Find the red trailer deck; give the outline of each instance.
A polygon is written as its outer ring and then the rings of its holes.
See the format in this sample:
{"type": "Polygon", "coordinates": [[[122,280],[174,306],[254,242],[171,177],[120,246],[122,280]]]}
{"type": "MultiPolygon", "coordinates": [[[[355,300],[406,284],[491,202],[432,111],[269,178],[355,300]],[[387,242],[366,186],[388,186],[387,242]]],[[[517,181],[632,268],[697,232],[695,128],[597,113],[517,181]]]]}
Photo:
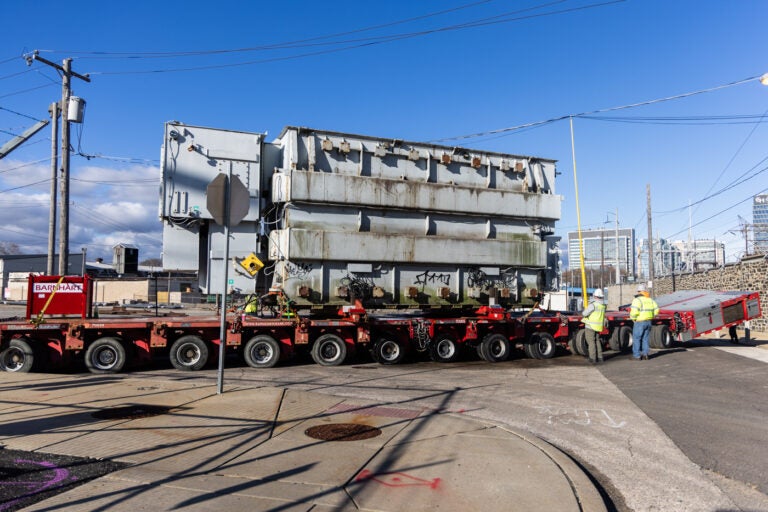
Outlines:
{"type": "MultiPolygon", "coordinates": [[[[229,352],[239,353],[248,365],[257,368],[268,368],[301,352],[307,352],[317,364],[328,366],[341,365],[358,350],[365,349],[381,364],[399,364],[409,352],[424,352],[435,362],[457,361],[465,347],[475,350],[481,359],[491,362],[505,361],[518,347],[530,358],[546,359],[554,356],[559,347],[567,347],[572,353],[587,355],[582,316],[541,310],[509,311],[499,306],[483,306],[473,310],[428,310],[403,313],[370,313],[358,305],[340,308],[331,318],[281,311],[269,317],[230,313],[226,321],[226,345],[229,352]]],[[[92,373],[118,372],[133,365],[164,356],[176,369],[197,370],[214,361],[218,355],[221,319],[217,317],[194,317],[90,318],[92,281],[88,278],[72,277],[31,276],[26,320],[16,320],[0,323],[0,370],[25,372],[52,367],[67,367],[81,360],[92,373]]],[[[659,297],[660,313],[653,321],[650,344],[655,348],[669,348],[676,341],[686,341],[718,329],[729,327],[760,316],[759,294],[752,292],[685,291],[659,297]]],[[[606,314],[607,325],[602,340],[613,350],[624,351],[632,345],[632,324],[627,311],[611,311],[606,314]]]]}

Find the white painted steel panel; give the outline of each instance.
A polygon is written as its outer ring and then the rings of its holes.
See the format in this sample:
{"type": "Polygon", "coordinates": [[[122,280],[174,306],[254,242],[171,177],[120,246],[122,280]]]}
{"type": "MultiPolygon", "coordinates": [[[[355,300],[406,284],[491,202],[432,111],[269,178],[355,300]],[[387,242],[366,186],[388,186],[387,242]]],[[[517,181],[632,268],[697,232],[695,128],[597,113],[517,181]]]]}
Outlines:
{"type": "Polygon", "coordinates": [[[214,129],[171,123],[167,123],[165,129],[165,141],[161,166],[161,216],[182,219],[194,218],[211,219],[206,207],[206,187],[219,173],[228,172],[231,163],[233,174],[237,176],[249,190],[252,199],[246,221],[256,221],[259,217],[259,206],[258,202],[261,186],[261,147],[262,135],[258,134],[214,129]]]}
{"type": "Polygon", "coordinates": [[[536,219],[554,222],[560,218],[562,199],[559,195],[531,193],[521,193],[492,189],[481,189],[422,182],[393,180],[301,171],[289,171],[273,174],[272,201],[277,202],[305,202],[369,206],[370,207],[408,209],[536,219]]]}
{"type": "Polygon", "coordinates": [[[449,263],[453,264],[539,267],[543,269],[547,263],[546,243],[533,240],[525,241],[473,240],[397,235],[387,235],[367,233],[347,233],[293,229],[286,229],[270,232],[270,259],[324,260],[388,262],[438,264],[449,263]]]}
{"type": "Polygon", "coordinates": [[[313,204],[297,204],[293,203],[286,206],[279,227],[284,228],[311,229],[350,232],[362,232],[435,236],[478,239],[494,238],[504,240],[532,238],[531,227],[525,219],[512,219],[463,216],[419,211],[385,210],[362,208],[350,208],[313,204]]]}

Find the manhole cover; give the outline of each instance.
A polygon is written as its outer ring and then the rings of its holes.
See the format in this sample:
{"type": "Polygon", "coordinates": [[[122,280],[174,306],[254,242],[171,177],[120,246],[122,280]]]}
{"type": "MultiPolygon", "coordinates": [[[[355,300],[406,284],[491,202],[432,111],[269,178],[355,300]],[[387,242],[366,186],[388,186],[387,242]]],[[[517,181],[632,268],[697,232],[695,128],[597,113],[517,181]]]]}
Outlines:
{"type": "Polygon", "coordinates": [[[91,414],[94,418],[107,420],[118,419],[136,419],[160,415],[169,413],[170,407],[150,405],[132,405],[128,406],[99,410],[91,414]]]}
{"type": "Polygon", "coordinates": [[[347,423],[320,425],[308,428],[305,432],[306,436],[325,441],[351,441],[362,440],[372,438],[381,434],[381,429],[367,425],[347,423]]]}

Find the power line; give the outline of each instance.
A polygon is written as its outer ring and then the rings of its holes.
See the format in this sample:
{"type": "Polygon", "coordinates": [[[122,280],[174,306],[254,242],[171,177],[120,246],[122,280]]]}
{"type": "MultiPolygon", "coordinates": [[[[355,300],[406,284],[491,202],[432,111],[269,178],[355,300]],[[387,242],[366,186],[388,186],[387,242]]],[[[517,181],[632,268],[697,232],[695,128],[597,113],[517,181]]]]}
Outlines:
{"type": "Polygon", "coordinates": [[[51,160],[51,157],[47,157],[42,159],[26,163],[15,167],[4,169],[0,169],[0,173],[8,172],[26,167],[37,164],[38,163],[49,161],[51,160]]]}
{"type": "MultiPolygon", "coordinates": [[[[732,164],[741,151],[745,146],[755,132],[759,124],[755,124],[744,140],[732,156],[713,183],[707,191],[706,194],[709,194],[732,164]]],[[[768,110],[765,110],[760,119],[765,118],[766,114],[768,114],[768,110]]],[[[695,214],[698,211],[699,207],[698,205],[694,211],[695,214]]],[[[760,164],[756,164],[750,171],[755,167],[760,164]]],[[[760,163],[766,160],[764,159],[760,163]]],[[[741,175],[744,176],[745,173],[741,175]]]]}
{"type": "Polygon", "coordinates": [[[0,77],[0,80],[3,80],[24,74],[33,71],[32,69],[25,69],[25,70],[14,73],[0,77]]]}
{"type": "Polygon", "coordinates": [[[0,60],[0,65],[3,64],[10,62],[17,59],[24,59],[24,55],[22,54],[9,58],[7,58],[3,60],[0,60]]]}
{"type": "Polygon", "coordinates": [[[49,87],[55,84],[45,84],[43,85],[42,85],[14,92],[2,95],[0,95],[0,98],[4,98],[28,92],[46,87],[49,87]]]}
{"type": "Polygon", "coordinates": [[[22,113],[17,112],[13,110],[0,106],[0,110],[6,111],[25,118],[38,122],[43,121],[41,120],[36,118],[22,113]]]}
{"type": "Polygon", "coordinates": [[[209,55],[230,53],[247,52],[285,48],[294,48],[303,43],[360,33],[398,25],[429,18],[489,3],[494,0],[482,0],[452,8],[409,18],[348,31],[279,43],[268,45],[229,49],[171,52],[121,52],[60,50],[57,52],[81,55],[95,55],[100,57],[80,57],[84,59],[105,58],[129,58],[133,59],[144,58],[157,58],[180,57],[209,55]]]}
{"type": "Polygon", "coordinates": [[[768,188],[752,194],[746,198],[698,222],[693,224],[688,228],[679,231],[670,235],[667,235],[666,238],[671,238],[685,232],[689,229],[700,225],[707,221],[712,219],[723,213],[732,209],[748,201],[753,199],[754,195],[762,194],[768,190],[768,188]]]}
{"type": "Polygon", "coordinates": [[[722,89],[739,85],[760,79],[762,75],[758,75],[708,88],[661,98],[650,100],[619,106],[595,110],[574,114],[563,115],[540,121],[527,123],[511,127],[492,130],[470,134],[436,139],[429,141],[433,143],[457,140],[462,140],[516,131],[522,128],[526,128],[545,125],[571,118],[580,118],[599,113],[616,111],[640,107],[689,97],[722,89]]]}
{"type": "Polygon", "coordinates": [[[677,116],[655,117],[625,116],[578,116],[583,119],[611,122],[635,123],[640,124],[659,124],[702,125],[725,124],[751,124],[758,125],[768,121],[765,114],[706,116],[677,116]]]}
{"type": "Polygon", "coordinates": [[[155,237],[149,234],[137,231],[136,228],[123,224],[112,218],[101,215],[94,215],[91,211],[79,206],[76,202],[72,204],[78,212],[86,218],[110,228],[132,232],[135,232],[137,236],[141,236],[146,237],[155,241],[155,237]]]}
{"type": "Polygon", "coordinates": [[[331,45],[349,44],[339,48],[333,48],[285,56],[225,64],[186,67],[182,68],[167,68],[151,70],[125,71],[94,71],[88,74],[93,75],[116,75],[149,74],[191,71],[197,71],[237,67],[302,58],[333,53],[391,42],[438,33],[526,20],[540,17],[551,16],[589,9],[597,8],[626,1],[627,0],[613,0],[551,12],[527,15],[504,19],[492,19],[502,17],[507,17],[513,14],[537,9],[567,0],[561,0],[554,2],[503,14],[470,22],[415,32],[388,35],[356,40],[338,41],[333,41],[321,44],[326,46],[331,45]]]}
{"type": "Polygon", "coordinates": [[[10,228],[6,227],[0,227],[0,230],[14,233],[32,238],[47,240],[47,237],[45,237],[38,235],[33,234],[28,231],[23,231],[10,228]]]}
{"type": "Polygon", "coordinates": [[[37,182],[31,183],[8,189],[2,190],[0,190],[0,194],[17,190],[30,187],[44,183],[49,182],[52,178],[48,178],[37,182]]]}
{"type": "Polygon", "coordinates": [[[157,184],[158,180],[156,179],[132,180],[93,180],[73,178],[71,180],[86,183],[100,184],[107,185],[114,185],[131,186],[142,187],[153,186],[157,184]]]}
{"type": "Polygon", "coordinates": [[[699,205],[704,202],[717,196],[767,171],[768,171],[768,167],[765,167],[755,172],[749,176],[745,176],[759,165],[767,161],[768,157],[766,157],[740,176],[736,178],[730,183],[726,185],[718,191],[708,195],[688,205],[674,209],[654,213],[663,214],[677,213],[683,211],[691,206],[699,205]]]}

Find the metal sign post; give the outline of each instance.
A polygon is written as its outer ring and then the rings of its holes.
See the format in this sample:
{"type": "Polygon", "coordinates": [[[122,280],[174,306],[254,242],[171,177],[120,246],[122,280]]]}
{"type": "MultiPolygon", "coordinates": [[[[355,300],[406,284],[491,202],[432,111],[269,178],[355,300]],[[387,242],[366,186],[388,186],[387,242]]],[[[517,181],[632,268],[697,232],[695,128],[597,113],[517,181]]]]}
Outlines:
{"type": "Polygon", "coordinates": [[[223,394],[223,383],[224,365],[227,331],[226,325],[227,303],[229,247],[229,233],[230,227],[239,224],[247,214],[249,207],[249,192],[237,176],[232,176],[232,165],[230,161],[227,175],[223,173],[216,176],[207,187],[207,207],[215,222],[224,227],[225,247],[223,262],[223,281],[220,323],[220,336],[217,387],[217,394],[223,394]]]}

